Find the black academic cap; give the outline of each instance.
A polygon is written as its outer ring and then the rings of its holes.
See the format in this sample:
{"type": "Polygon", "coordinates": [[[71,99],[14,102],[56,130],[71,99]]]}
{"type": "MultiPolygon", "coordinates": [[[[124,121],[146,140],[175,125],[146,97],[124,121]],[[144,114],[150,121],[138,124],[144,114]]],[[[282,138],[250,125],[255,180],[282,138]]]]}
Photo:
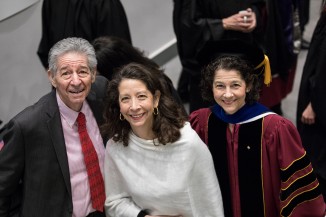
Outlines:
{"type": "Polygon", "coordinates": [[[252,64],[254,66],[255,70],[254,70],[257,75],[261,75],[264,74],[264,84],[269,85],[271,81],[271,72],[269,60],[262,50],[258,45],[253,44],[240,40],[233,39],[235,40],[226,40],[210,41],[206,42],[204,46],[199,51],[197,57],[198,62],[203,66],[207,65],[214,60],[220,57],[225,56],[236,56],[241,58],[252,64]]]}

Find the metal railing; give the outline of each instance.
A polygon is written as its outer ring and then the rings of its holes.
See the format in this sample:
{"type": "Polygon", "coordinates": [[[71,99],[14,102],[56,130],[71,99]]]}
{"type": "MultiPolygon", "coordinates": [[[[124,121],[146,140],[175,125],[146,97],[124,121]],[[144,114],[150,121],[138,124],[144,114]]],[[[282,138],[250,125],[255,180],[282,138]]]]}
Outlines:
{"type": "Polygon", "coordinates": [[[171,60],[178,55],[176,41],[176,39],[174,38],[161,47],[155,51],[151,53],[150,53],[148,57],[154,61],[159,65],[161,66],[165,64],[171,60]]]}

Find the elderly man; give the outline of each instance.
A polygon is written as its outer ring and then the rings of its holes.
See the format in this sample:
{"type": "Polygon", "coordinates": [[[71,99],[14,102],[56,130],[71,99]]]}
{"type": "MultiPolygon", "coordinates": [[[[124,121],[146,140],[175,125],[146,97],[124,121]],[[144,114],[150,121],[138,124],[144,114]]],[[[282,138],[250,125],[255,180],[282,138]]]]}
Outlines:
{"type": "Polygon", "coordinates": [[[26,108],[6,124],[3,136],[3,147],[0,153],[0,217],[9,216],[15,207],[18,216],[33,217],[41,216],[66,217],[104,216],[103,209],[105,194],[103,184],[103,166],[105,142],[100,133],[99,126],[102,122],[102,103],[105,96],[107,81],[104,77],[96,77],[96,68],[97,62],[93,46],[87,41],[80,38],[67,38],[56,43],[49,52],[49,65],[48,76],[53,88],[51,92],[44,96],[35,104],[26,108]]]}

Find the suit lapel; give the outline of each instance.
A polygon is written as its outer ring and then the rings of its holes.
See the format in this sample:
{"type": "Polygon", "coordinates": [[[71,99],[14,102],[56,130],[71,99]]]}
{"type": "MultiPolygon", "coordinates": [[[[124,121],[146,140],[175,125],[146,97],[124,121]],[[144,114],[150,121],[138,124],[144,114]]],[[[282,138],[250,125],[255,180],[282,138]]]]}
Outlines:
{"type": "Polygon", "coordinates": [[[71,188],[70,177],[68,159],[66,149],[63,132],[60,114],[56,98],[56,92],[52,91],[48,105],[48,109],[49,120],[48,118],[47,124],[50,136],[52,141],[57,157],[62,173],[69,195],[71,196],[71,188]]]}

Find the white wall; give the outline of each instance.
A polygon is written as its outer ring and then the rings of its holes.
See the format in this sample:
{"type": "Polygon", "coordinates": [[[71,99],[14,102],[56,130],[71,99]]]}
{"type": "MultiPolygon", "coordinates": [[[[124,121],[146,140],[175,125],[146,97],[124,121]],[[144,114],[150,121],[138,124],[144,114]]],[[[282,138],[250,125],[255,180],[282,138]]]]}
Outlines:
{"type": "Polygon", "coordinates": [[[29,7],[34,4],[38,2],[40,0],[1,0],[0,3],[0,21],[1,21],[10,17],[29,7]]]}
{"type": "MultiPolygon", "coordinates": [[[[51,89],[45,72],[40,62],[36,53],[41,36],[41,13],[42,1],[39,2],[27,9],[7,19],[0,22],[0,119],[5,123],[25,107],[34,103],[43,95],[51,89]]],[[[172,27],[172,13],[173,5],[172,0],[120,0],[125,8],[129,22],[133,43],[137,47],[149,54],[175,37],[172,27]]]]}
{"type": "Polygon", "coordinates": [[[41,35],[41,1],[31,7],[1,22],[0,23],[0,119],[6,122],[26,106],[35,102],[38,98],[49,90],[50,90],[50,86],[43,68],[36,54],[36,52],[41,35]]]}
{"type": "Polygon", "coordinates": [[[133,43],[135,46],[147,51],[151,52],[157,49],[165,43],[169,41],[175,37],[172,27],[172,15],[173,5],[172,0],[121,0],[122,4],[123,4],[126,11],[130,27],[132,38],[133,43]]]}

